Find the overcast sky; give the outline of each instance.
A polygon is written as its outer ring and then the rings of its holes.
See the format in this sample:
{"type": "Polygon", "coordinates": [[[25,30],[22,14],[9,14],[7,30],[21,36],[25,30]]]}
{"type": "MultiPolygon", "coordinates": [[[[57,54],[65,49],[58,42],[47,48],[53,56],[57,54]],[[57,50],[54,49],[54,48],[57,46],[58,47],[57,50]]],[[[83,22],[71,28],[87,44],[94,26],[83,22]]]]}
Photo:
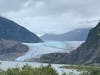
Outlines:
{"type": "Polygon", "coordinates": [[[83,27],[91,27],[95,26],[97,22],[96,20],[99,20],[100,16],[100,0],[0,0],[0,13],[1,15],[10,19],[27,28],[33,32],[37,34],[51,33],[55,33],[59,34],[60,33],[64,33],[73,29],[83,27]]]}

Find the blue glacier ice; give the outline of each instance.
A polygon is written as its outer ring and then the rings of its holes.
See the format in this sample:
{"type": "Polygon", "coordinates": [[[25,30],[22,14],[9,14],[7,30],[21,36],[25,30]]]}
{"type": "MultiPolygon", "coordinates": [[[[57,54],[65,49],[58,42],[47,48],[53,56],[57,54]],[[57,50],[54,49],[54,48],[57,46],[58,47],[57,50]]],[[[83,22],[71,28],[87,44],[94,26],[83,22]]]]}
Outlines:
{"type": "Polygon", "coordinates": [[[61,53],[63,52],[66,53],[64,52],[68,53],[80,46],[80,44],[81,44],[85,41],[67,41],[63,42],[57,41],[52,41],[54,42],[50,42],[38,43],[23,43],[29,47],[29,51],[24,55],[20,57],[17,58],[16,61],[22,61],[33,58],[39,58],[41,55],[51,53],[56,53],[54,52],[61,53]]]}

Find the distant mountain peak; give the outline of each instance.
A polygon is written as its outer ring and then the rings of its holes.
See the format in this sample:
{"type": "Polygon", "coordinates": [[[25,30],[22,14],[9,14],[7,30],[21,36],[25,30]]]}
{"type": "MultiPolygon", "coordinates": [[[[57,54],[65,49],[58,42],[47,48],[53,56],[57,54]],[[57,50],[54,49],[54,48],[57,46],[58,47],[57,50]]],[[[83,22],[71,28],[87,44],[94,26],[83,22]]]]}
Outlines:
{"type": "Polygon", "coordinates": [[[48,34],[48,33],[43,35],[42,37],[41,35],[41,39],[48,41],[85,41],[88,35],[89,31],[91,28],[79,28],[74,30],[73,30],[66,33],[60,34],[48,34]]]}

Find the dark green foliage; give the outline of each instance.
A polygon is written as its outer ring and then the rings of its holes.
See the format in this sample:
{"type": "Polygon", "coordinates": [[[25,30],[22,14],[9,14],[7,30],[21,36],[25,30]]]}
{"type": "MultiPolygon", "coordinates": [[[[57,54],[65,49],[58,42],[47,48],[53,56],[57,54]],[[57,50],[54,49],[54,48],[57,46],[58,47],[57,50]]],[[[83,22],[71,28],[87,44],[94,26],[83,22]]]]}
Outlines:
{"type": "Polygon", "coordinates": [[[97,26],[90,30],[90,32],[86,41],[86,44],[88,47],[93,45],[97,43],[100,39],[100,21],[97,25],[97,26]]]}
{"type": "Polygon", "coordinates": [[[96,69],[94,69],[88,72],[84,72],[79,75],[100,75],[100,68],[96,69]]]}
{"type": "Polygon", "coordinates": [[[0,70],[0,75],[58,75],[58,74],[55,69],[52,68],[51,65],[38,67],[36,68],[32,68],[31,66],[27,65],[26,65],[21,68],[15,67],[17,68],[7,69],[6,71],[2,70],[0,70]]]}
{"type": "MultiPolygon", "coordinates": [[[[51,65],[48,65],[48,66],[40,66],[40,67],[32,68],[31,66],[28,65],[23,66],[22,68],[19,68],[20,67],[12,68],[11,69],[10,68],[6,70],[0,70],[0,75],[59,75],[57,72],[54,68],[53,69],[51,65]]],[[[80,69],[82,71],[83,70],[83,72],[80,75],[100,75],[100,68],[93,67],[92,69],[91,68],[86,68],[86,67],[77,66],[78,69],[80,69]],[[83,68],[84,68],[84,69],[83,68]],[[86,69],[86,70],[85,70],[86,69]]],[[[65,73],[64,71],[61,75],[75,75],[74,72],[65,73]]],[[[71,66],[72,69],[72,66],[71,66]]]]}
{"type": "MultiPolygon", "coordinates": [[[[78,71],[79,72],[83,72],[78,75],[100,75],[100,67],[98,66],[83,66],[80,65],[76,66],[63,66],[60,68],[73,69],[78,71]]],[[[74,75],[73,71],[72,73],[67,74],[69,75],[74,75]]],[[[66,75],[64,72],[62,75],[66,75]]]]}
{"type": "Polygon", "coordinates": [[[95,66],[89,66],[81,65],[78,65],[74,66],[61,66],[60,68],[73,69],[74,69],[78,71],[91,71],[95,69],[100,69],[100,68],[96,68],[95,66]]]}
{"type": "Polygon", "coordinates": [[[63,71],[62,75],[66,75],[65,71],[64,73],[63,71]]]}

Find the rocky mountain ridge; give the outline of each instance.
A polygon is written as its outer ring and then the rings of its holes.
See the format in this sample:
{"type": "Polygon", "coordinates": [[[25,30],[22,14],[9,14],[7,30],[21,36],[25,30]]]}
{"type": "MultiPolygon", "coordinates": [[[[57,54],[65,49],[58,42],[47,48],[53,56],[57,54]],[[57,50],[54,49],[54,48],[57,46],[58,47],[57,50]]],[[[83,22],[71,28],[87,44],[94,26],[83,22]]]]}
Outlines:
{"type": "Polygon", "coordinates": [[[17,57],[21,56],[26,53],[29,49],[28,46],[22,44],[12,40],[6,40],[2,39],[1,41],[0,39],[0,60],[8,61],[12,61],[13,60],[14,61],[17,57]]]}
{"type": "Polygon", "coordinates": [[[13,40],[19,42],[32,43],[38,43],[43,41],[35,34],[31,32],[25,28],[21,26],[13,21],[5,18],[4,17],[0,17],[0,39],[13,40]]]}

